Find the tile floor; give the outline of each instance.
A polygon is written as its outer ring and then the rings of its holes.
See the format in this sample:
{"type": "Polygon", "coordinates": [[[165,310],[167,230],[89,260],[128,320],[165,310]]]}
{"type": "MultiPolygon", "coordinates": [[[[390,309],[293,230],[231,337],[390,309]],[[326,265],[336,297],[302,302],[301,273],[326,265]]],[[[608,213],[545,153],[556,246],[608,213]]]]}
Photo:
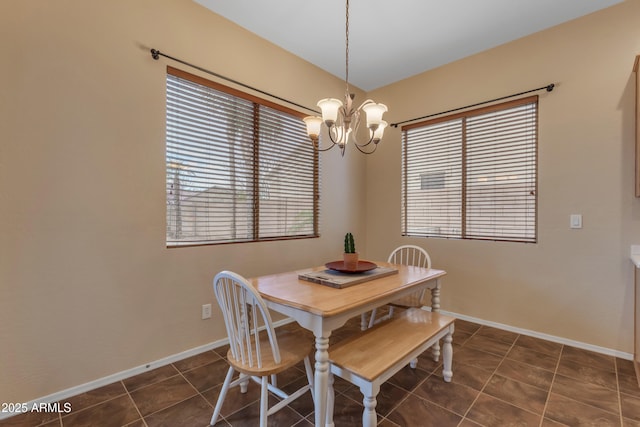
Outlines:
{"type": "MultiPolygon", "coordinates": [[[[632,362],[464,321],[457,320],[454,338],[454,375],[452,383],[443,383],[440,367],[425,354],[420,358],[417,370],[405,368],[384,385],[378,397],[379,426],[495,427],[512,426],[640,426],[640,389],[636,383],[632,362]]],[[[207,426],[228,365],[223,357],[227,349],[216,349],[68,399],[74,410],[65,415],[29,413],[0,421],[0,427],[33,426],[154,427],[207,426]]],[[[256,426],[259,418],[257,384],[251,384],[246,394],[240,394],[237,386],[229,393],[218,426],[256,426]]],[[[336,377],[335,426],[359,426],[362,408],[359,390],[336,377]]],[[[268,419],[271,426],[313,426],[313,407],[310,396],[306,395],[268,419]]],[[[278,377],[279,386],[292,387],[305,379],[303,367],[299,366],[278,377]]],[[[359,319],[353,319],[331,338],[336,341],[359,330],[359,319]]]]}

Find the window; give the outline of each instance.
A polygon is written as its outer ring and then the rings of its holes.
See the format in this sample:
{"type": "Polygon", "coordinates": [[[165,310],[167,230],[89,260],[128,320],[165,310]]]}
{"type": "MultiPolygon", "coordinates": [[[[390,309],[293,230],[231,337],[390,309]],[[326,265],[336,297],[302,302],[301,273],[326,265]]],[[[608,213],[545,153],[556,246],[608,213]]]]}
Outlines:
{"type": "Polygon", "coordinates": [[[528,242],[536,242],[537,228],[537,96],[522,99],[403,127],[402,233],[406,236],[437,237],[528,242]]]}
{"type": "Polygon", "coordinates": [[[166,246],[174,246],[314,237],[318,236],[318,157],[307,137],[303,114],[173,68],[168,67],[167,76],[166,145],[166,246]]]}

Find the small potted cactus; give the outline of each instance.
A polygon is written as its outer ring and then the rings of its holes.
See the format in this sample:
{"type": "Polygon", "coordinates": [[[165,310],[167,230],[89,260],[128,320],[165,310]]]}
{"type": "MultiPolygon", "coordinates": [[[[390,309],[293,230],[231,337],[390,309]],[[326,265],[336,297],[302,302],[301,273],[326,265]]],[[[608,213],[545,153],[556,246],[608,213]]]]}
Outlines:
{"type": "Polygon", "coordinates": [[[344,240],[344,252],[343,257],[344,265],[345,269],[350,270],[356,270],[358,263],[358,253],[356,252],[354,239],[352,233],[346,233],[344,240]]]}

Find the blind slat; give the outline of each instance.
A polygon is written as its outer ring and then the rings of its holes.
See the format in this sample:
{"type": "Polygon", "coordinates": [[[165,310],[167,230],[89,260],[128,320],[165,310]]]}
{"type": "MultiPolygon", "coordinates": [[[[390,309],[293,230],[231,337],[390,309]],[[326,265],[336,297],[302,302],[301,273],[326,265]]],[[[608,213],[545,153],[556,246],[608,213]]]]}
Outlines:
{"type": "Polygon", "coordinates": [[[188,79],[167,74],[166,151],[167,230],[166,239],[168,246],[214,243],[242,242],[288,238],[313,237],[318,235],[318,157],[307,137],[304,122],[298,116],[197,83],[188,79]]]}
{"type": "Polygon", "coordinates": [[[402,225],[403,235],[415,236],[536,242],[537,228],[537,97],[531,102],[511,107],[506,104],[504,108],[481,114],[471,111],[464,115],[459,114],[450,120],[443,118],[420,126],[403,129],[403,176],[402,188],[403,206],[402,225]]]}

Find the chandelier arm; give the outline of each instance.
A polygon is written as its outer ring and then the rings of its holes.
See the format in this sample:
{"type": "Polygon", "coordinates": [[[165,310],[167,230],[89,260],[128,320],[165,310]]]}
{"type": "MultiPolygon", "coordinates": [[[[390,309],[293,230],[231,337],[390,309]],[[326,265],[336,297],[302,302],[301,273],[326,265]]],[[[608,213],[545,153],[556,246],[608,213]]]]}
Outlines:
{"type": "Polygon", "coordinates": [[[331,127],[327,127],[327,131],[330,141],[333,145],[330,147],[332,147],[335,145],[339,145],[339,141],[334,140],[333,136],[332,135],[332,129],[337,127],[336,126],[335,122],[331,127]]]}
{"type": "Polygon", "coordinates": [[[367,99],[358,107],[358,111],[362,110],[365,105],[372,104],[376,104],[376,102],[370,99],[367,99]]]}
{"type": "Polygon", "coordinates": [[[313,149],[320,152],[324,152],[329,150],[335,147],[337,144],[332,141],[332,145],[329,146],[325,148],[321,148],[320,145],[319,141],[318,139],[314,140],[316,141],[312,140],[313,149]]]}
{"type": "Polygon", "coordinates": [[[368,142],[362,144],[358,144],[356,139],[355,141],[355,137],[354,139],[356,147],[365,147],[369,145],[373,142],[374,139],[372,135],[368,141],[368,142]]]}
{"type": "Polygon", "coordinates": [[[363,147],[370,144],[371,141],[368,143],[363,145],[354,144],[359,151],[364,154],[373,154],[376,150],[377,148],[377,144],[375,144],[373,150],[369,151],[364,150],[360,147],[363,147]]]}

